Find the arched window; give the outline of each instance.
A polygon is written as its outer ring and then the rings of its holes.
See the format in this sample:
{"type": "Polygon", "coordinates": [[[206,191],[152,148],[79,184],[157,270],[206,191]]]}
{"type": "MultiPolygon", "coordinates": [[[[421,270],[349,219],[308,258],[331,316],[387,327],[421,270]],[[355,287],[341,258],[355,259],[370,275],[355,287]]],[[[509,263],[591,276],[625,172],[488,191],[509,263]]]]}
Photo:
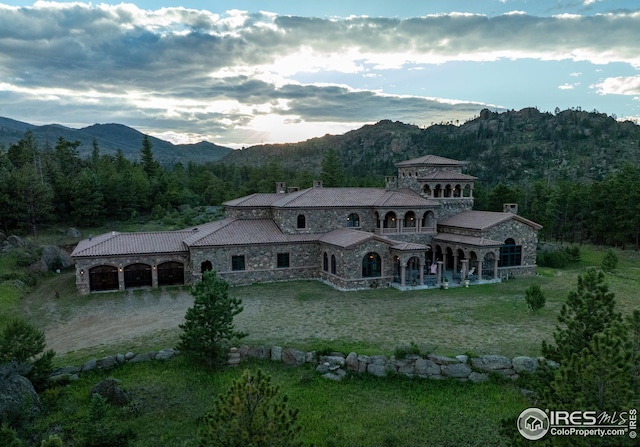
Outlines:
{"type": "Polygon", "coordinates": [[[432,191],[429,185],[427,184],[425,184],[423,188],[423,194],[428,197],[429,197],[432,195],[432,191]]]}
{"type": "Polygon", "coordinates": [[[364,257],[362,263],[362,277],[365,278],[380,277],[382,272],[381,265],[381,258],[377,253],[373,252],[368,252],[364,257]]]}
{"type": "Polygon", "coordinates": [[[415,228],[416,226],[416,217],[414,212],[410,211],[405,214],[404,221],[404,227],[407,228],[415,228]]]}
{"type": "Polygon", "coordinates": [[[328,257],[327,253],[325,252],[324,251],[323,258],[323,269],[324,271],[328,271],[329,270],[328,257]]]}
{"type": "Polygon", "coordinates": [[[385,215],[384,224],[383,222],[384,228],[396,228],[396,216],[394,212],[389,212],[385,215]]]}
{"type": "Polygon", "coordinates": [[[434,191],[434,197],[438,198],[441,197],[442,197],[442,186],[439,184],[437,184],[434,191]]]}
{"type": "Polygon", "coordinates": [[[521,265],[522,257],[522,246],[515,243],[514,239],[508,238],[500,249],[500,253],[499,266],[502,267],[518,266],[521,265]]]}
{"type": "Polygon", "coordinates": [[[463,192],[463,196],[466,197],[471,197],[471,186],[468,184],[464,186],[463,192]]]}
{"type": "Polygon", "coordinates": [[[301,214],[297,216],[297,228],[300,229],[305,229],[306,227],[306,219],[305,215],[301,214]]]}
{"type": "Polygon", "coordinates": [[[214,270],[213,269],[211,261],[207,260],[201,263],[201,273],[205,273],[203,272],[208,271],[214,270]]]}
{"type": "Polygon", "coordinates": [[[360,227],[360,224],[359,215],[355,213],[351,213],[347,218],[347,227],[360,227]]]}
{"type": "Polygon", "coordinates": [[[158,280],[158,286],[169,285],[173,285],[184,284],[184,264],[179,262],[165,262],[157,266],[158,280]]]}
{"type": "Polygon", "coordinates": [[[331,258],[331,273],[335,275],[337,270],[336,265],[336,259],[335,255],[332,255],[331,258]]]}
{"type": "Polygon", "coordinates": [[[435,220],[434,213],[430,211],[426,211],[423,216],[422,223],[422,227],[425,228],[434,228],[435,226],[435,220]]]}

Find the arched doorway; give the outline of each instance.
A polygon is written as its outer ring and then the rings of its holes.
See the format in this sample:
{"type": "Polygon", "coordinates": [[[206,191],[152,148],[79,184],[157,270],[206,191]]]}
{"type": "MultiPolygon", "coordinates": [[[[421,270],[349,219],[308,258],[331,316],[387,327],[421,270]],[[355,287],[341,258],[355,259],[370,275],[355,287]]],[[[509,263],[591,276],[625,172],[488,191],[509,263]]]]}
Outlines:
{"type": "Polygon", "coordinates": [[[136,287],[152,287],[152,280],[151,265],[141,263],[137,263],[124,267],[124,276],[125,288],[136,287]]]}
{"type": "Polygon", "coordinates": [[[367,278],[380,277],[382,273],[382,267],[380,255],[374,252],[369,252],[363,257],[362,266],[362,277],[367,278]]]}
{"type": "Polygon", "coordinates": [[[406,282],[411,285],[415,285],[419,284],[420,280],[420,271],[421,265],[420,261],[418,257],[414,256],[409,259],[407,263],[406,276],[406,282]]]}
{"type": "Polygon", "coordinates": [[[166,263],[159,264],[157,268],[158,274],[158,286],[171,285],[184,285],[184,265],[179,262],[164,262],[166,263]]]}
{"type": "Polygon", "coordinates": [[[119,290],[118,272],[117,268],[112,266],[102,265],[100,266],[94,267],[89,270],[90,291],[119,290]]]}
{"type": "Polygon", "coordinates": [[[204,273],[205,271],[209,271],[213,270],[213,267],[211,261],[207,260],[206,260],[201,263],[201,273],[204,273]]]}

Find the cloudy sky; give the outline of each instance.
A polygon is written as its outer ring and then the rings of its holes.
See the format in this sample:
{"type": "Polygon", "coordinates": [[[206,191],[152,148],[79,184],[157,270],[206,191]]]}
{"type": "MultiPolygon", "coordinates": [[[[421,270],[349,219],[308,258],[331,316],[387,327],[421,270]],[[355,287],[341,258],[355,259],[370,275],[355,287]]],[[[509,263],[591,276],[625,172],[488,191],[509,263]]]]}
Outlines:
{"type": "Polygon", "coordinates": [[[57,123],[77,128],[97,123],[121,123],[174,142],[207,141],[236,148],[255,144],[300,141],[327,133],[339,134],[385,118],[423,126],[445,121],[462,122],[477,116],[482,108],[498,110],[532,107],[551,112],[572,107],[603,112],[620,118],[640,119],[640,2],[633,0],[441,0],[204,1],[138,0],[131,3],[111,2],[0,1],[0,116],[36,124],[57,123]]]}

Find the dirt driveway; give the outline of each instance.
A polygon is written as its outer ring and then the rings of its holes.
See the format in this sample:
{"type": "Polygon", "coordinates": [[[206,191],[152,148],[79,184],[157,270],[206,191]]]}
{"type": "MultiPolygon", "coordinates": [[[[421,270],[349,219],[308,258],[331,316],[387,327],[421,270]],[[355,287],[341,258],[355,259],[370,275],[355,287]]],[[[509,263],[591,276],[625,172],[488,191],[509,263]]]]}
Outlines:
{"type": "MultiPolygon", "coordinates": [[[[282,346],[333,346],[337,345],[368,346],[391,351],[398,346],[413,342],[441,353],[456,354],[470,351],[508,355],[537,355],[542,337],[551,333],[555,320],[553,309],[560,303],[550,303],[544,317],[527,312],[523,304],[515,306],[512,290],[503,290],[510,285],[484,286],[457,292],[434,290],[411,293],[387,289],[359,292],[340,292],[317,282],[302,281],[233,288],[230,293],[242,299],[244,310],[234,318],[236,328],[249,334],[245,342],[249,344],[278,344],[282,346]]],[[[76,295],[73,274],[46,282],[23,301],[25,312],[31,320],[45,330],[48,346],[60,354],[86,349],[97,352],[113,353],[113,349],[143,349],[174,346],[187,309],[193,305],[193,299],[186,287],[93,294],[86,296],[76,295]],[[59,298],[52,298],[51,290],[61,290],[59,298]]]]}

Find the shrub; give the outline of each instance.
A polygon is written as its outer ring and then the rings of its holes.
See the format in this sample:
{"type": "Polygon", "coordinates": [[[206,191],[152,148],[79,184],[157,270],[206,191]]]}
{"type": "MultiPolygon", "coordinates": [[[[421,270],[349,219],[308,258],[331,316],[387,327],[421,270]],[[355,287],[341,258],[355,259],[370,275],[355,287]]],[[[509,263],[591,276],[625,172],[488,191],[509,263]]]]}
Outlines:
{"type": "Polygon", "coordinates": [[[53,368],[52,361],[56,353],[52,350],[45,351],[46,344],[44,331],[36,328],[24,320],[17,318],[13,318],[6,326],[0,335],[0,363],[6,363],[10,362],[25,363],[31,365],[31,369],[27,376],[37,390],[41,390],[45,388],[48,377],[53,368]]]}
{"type": "Polygon", "coordinates": [[[128,446],[135,437],[135,433],[129,428],[122,428],[120,423],[116,419],[113,414],[112,410],[107,403],[105,398],[95,392],[91,397],[88,413],[78,427],[78,433],[80,437],[79,445],[83,447],[121,447],[128,446]]]}
{"type": "Polygon", "coordinates": [[[241,378],[233,382],[231,387],[225,395],[220,395],[217,400],[212,411],[205,416],[200,431],[200,447],[214,446],[219,447],[299,447],[303,443],[298,440],[300,428],[297,422],[298,411],[289,408],[287,397],[279,393],[279,387],[271,384],[271,378],[260,369],[253,376],[249,370],[245,370],[241,378]]]}
{"type": "Polygon", "coordinates": [[[525,290],[525,300],[527,304],[528,309],[532,311],[536,311],[544,307],[546,302],[546,298],[539,285],[534,284],[525,290]]]}
{"type": "Polygon", "coordinates": [[[188,309],[185,316],[185,323],[178,326],[183,330],[177,349],[192,357],[207,364],[218,366],[225,361],[224,342],[233,339],[239,339],[247,335],[234,329],[233,318],[243,310],[240,299],[230,297],[228,292],[229,284],[217,276],[216,271],[208,271],[203,273],[203,280],[192,287],[191,292],[194,297],[194,306],[188,309]]]}
{"type": "Polygon", "coordinates": [[[51,435],[46,439],[41,441],[40,446],[41,447],[63,447],[63,443],[60,437],[56,435],[51,435]]]}
{"type": "Polygon", "coordinates": [[[406,345],[398,346],[394,351],[394,355],[396,359],[401,359],[405,358],[410,355],[421,355],[421,350],[419,346],[414,342],[410,342],[410,344],[406,345]]]}
{"type": "Polygon", "coordinates": [[[608,249],[605,254],[601,262],[601,269],[605,272],[610,273],[614,272],[617,268],[618,262],[618,258],[612,249],[608,249]]]}

